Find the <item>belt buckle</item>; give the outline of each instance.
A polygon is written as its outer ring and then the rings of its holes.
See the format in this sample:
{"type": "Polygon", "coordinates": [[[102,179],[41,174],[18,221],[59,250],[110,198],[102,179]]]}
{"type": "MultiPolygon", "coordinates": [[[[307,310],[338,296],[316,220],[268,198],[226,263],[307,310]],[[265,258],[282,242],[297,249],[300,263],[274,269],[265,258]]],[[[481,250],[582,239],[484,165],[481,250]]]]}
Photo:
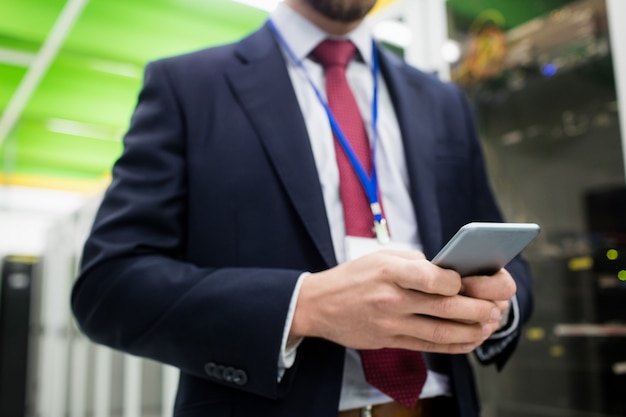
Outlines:
{"type": "Polygon", "coordinates": [[[360,408],[360,417],[371,417],[373,416],[372,411],[373,408],[372,405],[368,405],[360,408]]]}

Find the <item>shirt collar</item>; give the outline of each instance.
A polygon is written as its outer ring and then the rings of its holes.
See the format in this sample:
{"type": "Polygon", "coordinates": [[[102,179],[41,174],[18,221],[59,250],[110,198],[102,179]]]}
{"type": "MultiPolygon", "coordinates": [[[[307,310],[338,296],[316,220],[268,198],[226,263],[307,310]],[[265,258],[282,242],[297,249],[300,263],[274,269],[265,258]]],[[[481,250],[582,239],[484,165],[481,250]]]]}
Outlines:
{"type": "MultiPolygon", "coordinates": [[[[300,61],[304,60],[319,43],[328,38],[337,38],[326,33],[305,18],[290,7],[282,2],[280,2],[270,16],[273,23],[287,41],[295,56],[300,61]]],[[[354,43],[364,61],[368,66],[372,67],[372,39],[371,30],[369,22],[366,17],[365,22],[340,39],[348,39],[354,43]]]]}

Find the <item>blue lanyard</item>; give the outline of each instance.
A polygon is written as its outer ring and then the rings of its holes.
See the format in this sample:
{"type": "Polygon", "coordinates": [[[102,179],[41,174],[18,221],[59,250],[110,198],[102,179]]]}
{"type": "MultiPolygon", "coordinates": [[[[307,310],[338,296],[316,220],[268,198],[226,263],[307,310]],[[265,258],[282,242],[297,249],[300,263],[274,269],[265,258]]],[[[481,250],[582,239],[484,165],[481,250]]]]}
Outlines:
{"type": "Polygon", "coordinates": [[[372,174],[369,176],[353,150],[347,138],[344,134],[326,100],[311,78],[302,61],[298,59],[286,40],[270,18],[268,25],[274,33],[294,64],[300,69],[313,89],[319,101],[326,112],[332,129],[356,174],[368,198],[374,221],[374,231],[380,243],[388,243],[390,239],[387,227],[378,197],[378,190],[375,160],[376,145],[378,140],[377,124],[378,120],[378,95],[379,83],[378,76],[379,66],[375,43],[372,39],[372,73],[374,85],[372,107],[372,174]]]}

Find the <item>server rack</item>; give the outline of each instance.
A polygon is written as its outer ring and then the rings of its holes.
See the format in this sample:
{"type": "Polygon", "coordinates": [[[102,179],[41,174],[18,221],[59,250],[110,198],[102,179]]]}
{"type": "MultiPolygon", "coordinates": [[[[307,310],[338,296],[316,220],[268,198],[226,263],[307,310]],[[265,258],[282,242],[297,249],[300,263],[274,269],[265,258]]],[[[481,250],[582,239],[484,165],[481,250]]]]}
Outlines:
{"type": "Polygon", "coordinates": [[[38,258],[29,256],[5,256],[2,260],[0,278],[0,417],[23,417],[27,415],[27,403],[29,378],[28,374],[33,365],[33,356],[31,338],[32,320],[34,316],[33,309],[36,305],[36,269],[38,258]]]}

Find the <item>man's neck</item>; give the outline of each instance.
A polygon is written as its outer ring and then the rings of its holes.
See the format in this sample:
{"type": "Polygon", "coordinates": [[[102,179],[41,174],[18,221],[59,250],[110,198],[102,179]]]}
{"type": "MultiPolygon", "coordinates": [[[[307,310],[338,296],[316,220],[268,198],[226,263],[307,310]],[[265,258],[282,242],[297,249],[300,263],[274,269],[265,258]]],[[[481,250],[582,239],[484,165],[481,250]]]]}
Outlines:
{"type": "Polygon", "coordinates": [[[363,19],[353,22],[348,23],[340,21],[332,20],[321,14],[313,8],[304,0],[285,0],[285,3],[312,23],[328,34],[336,36],[343,36],[350,32],[360,25],[363,19]]]}

